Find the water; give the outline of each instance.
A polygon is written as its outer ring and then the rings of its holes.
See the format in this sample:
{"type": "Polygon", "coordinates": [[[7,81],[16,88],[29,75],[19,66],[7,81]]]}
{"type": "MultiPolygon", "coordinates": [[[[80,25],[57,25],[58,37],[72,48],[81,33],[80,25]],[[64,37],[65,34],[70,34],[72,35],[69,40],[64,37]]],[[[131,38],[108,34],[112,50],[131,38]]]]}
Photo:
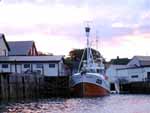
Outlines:
{"type": "Polygon", "coordinates": [[[16,103],[14,103],[3,106],[1,110],[2,113],[150,113],[150,96],[148,95],[110,95],[110,96],[94,98],[74,98],[68,99],[58,98],[54,98],[45,100],[41,100],[37,102],[16,103]]]}

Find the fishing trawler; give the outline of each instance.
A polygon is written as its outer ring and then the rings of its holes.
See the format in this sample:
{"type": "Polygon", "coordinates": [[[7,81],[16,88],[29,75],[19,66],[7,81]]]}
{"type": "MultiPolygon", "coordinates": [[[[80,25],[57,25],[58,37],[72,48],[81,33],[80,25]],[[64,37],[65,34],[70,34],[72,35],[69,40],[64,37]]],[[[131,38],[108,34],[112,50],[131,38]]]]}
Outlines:
{"type": "Polygon", "coordinates": [[[90,27],[88,26],[86,27],[85,28],[87,40],[87,46],[84,51],[82,56],[81,61],[79,65],[78,72],[72,75],[70,79],[70,83],[71,91],[74,96],[85,97],[103,96],[108,95],[110,92],[109,88],[109,84],[105,75],[105,68],[101,57],[99,60],[100,61],[95,62],[93,58],[92,51],[89,42],[89,37],[90,27]],[[85,54],[86,52],[86,60],[83,60],[85,54]]]}

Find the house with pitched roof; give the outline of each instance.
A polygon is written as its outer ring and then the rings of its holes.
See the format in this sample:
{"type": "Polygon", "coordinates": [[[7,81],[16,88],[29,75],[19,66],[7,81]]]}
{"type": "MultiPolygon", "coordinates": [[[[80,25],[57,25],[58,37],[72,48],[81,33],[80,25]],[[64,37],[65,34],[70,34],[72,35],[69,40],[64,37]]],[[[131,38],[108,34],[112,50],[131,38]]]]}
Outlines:
{"type": "Polygon", "coordinates": [[[118,90],[119,84],[126,84],[134,82],[141,82],[150,81],[150,56],[135,56],[125,65],[110,65],[109,67],[106,71],[106,73],[108,77],[113,90],[118,90]]]}
{"type": "Polygon", "coordinates": [[[8,44],[11,49],[12,50],[8,52],[8,55],[11,56],[38,56],[38,54],[34,41],[8,41],[8,44]]]}
{"type": "Polygon", "coordinates": [[[121,79],[122,77],[127,78],[125,79],[129,82],[144,81],[149,81],[150,79],[150,56],[134,56],[130,62],[128,63],[126,68],[118,69],[117,72],[117,76],[121,79]]]}
{"type": "Polygon", "coordinates": [[[134,56],[131,60],[125,67],[121,68],[117,68],[116,71],[116,75],[115,75],[120,82],[132,82],[145,81],[149,81],[150,79],[150,56],[134,56]]]}
{"type": "Polygon", "coordinates": [[[62,55],[52,55],[42,56],[38,56],[38,54],[34,41],[21,41],[7,42],[5,39],[5,38],[4,34],[0,34],[0,73],[18,73],[22,74],[26,73],[35,74],[41,74],[45,76],[61,76],[66,75],[65,70],[64,60],[64,56],[62,55]]]}
{"type": "Polygon", "coordinates": [[[5,38],[5,35],[0,33],[0,56],[8,56],[8,52],[10,51],[10,48],[5,38]]]}

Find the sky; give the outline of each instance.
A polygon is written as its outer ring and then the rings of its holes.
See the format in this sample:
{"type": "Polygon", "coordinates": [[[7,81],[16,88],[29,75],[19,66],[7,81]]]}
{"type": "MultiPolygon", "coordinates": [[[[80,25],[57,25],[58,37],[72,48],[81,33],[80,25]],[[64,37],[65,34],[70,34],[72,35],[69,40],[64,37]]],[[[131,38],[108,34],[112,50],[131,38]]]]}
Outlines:
{"type": "Polygon", "coordinates": [[[85,48],[86,44],[86,38],[84,30],[87,20],[89,22],[91,29],[90,38],[91,46],[96,49],[108,60],[112,58],[121,57],[126,57],[130,58],[136,55],[150,55],[149,42],[150,44],[150,0],[0,0],[0,33],[4,33],[7,41],[15,41],[34,40],[36,44],[38,51],[52,53],[55,55],[65,55],[67,56],[72,49],[80,48],[85,48]],[[98,39],[98,43],[96,45],[96,38],[98,39]]]}

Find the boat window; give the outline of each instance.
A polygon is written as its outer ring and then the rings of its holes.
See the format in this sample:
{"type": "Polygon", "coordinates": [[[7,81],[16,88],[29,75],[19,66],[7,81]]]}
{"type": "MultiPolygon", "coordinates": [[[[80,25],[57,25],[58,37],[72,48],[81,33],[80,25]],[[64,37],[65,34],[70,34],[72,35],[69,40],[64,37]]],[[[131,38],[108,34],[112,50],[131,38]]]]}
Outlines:
{"type": "Polygon", "coordinates": [[[98,79],[97,78],[96,83],[101,84],[102,84],[102,80],[98,79]]]}
{"type": "Polygon", "coordinates": [[[95,71],[96,70],[92,69],[89,71],[95,73],[95,71]]]}
{"type": "Polygon", "coordinates": [[[97,69],[97,73],[100,73],[100,71],[101,70],[97,69]]]}
{"type": "Polygon", "coordinates": [[[97,73],[104,74],[104,70],[100,69],[97,69],[97,73]]]}

